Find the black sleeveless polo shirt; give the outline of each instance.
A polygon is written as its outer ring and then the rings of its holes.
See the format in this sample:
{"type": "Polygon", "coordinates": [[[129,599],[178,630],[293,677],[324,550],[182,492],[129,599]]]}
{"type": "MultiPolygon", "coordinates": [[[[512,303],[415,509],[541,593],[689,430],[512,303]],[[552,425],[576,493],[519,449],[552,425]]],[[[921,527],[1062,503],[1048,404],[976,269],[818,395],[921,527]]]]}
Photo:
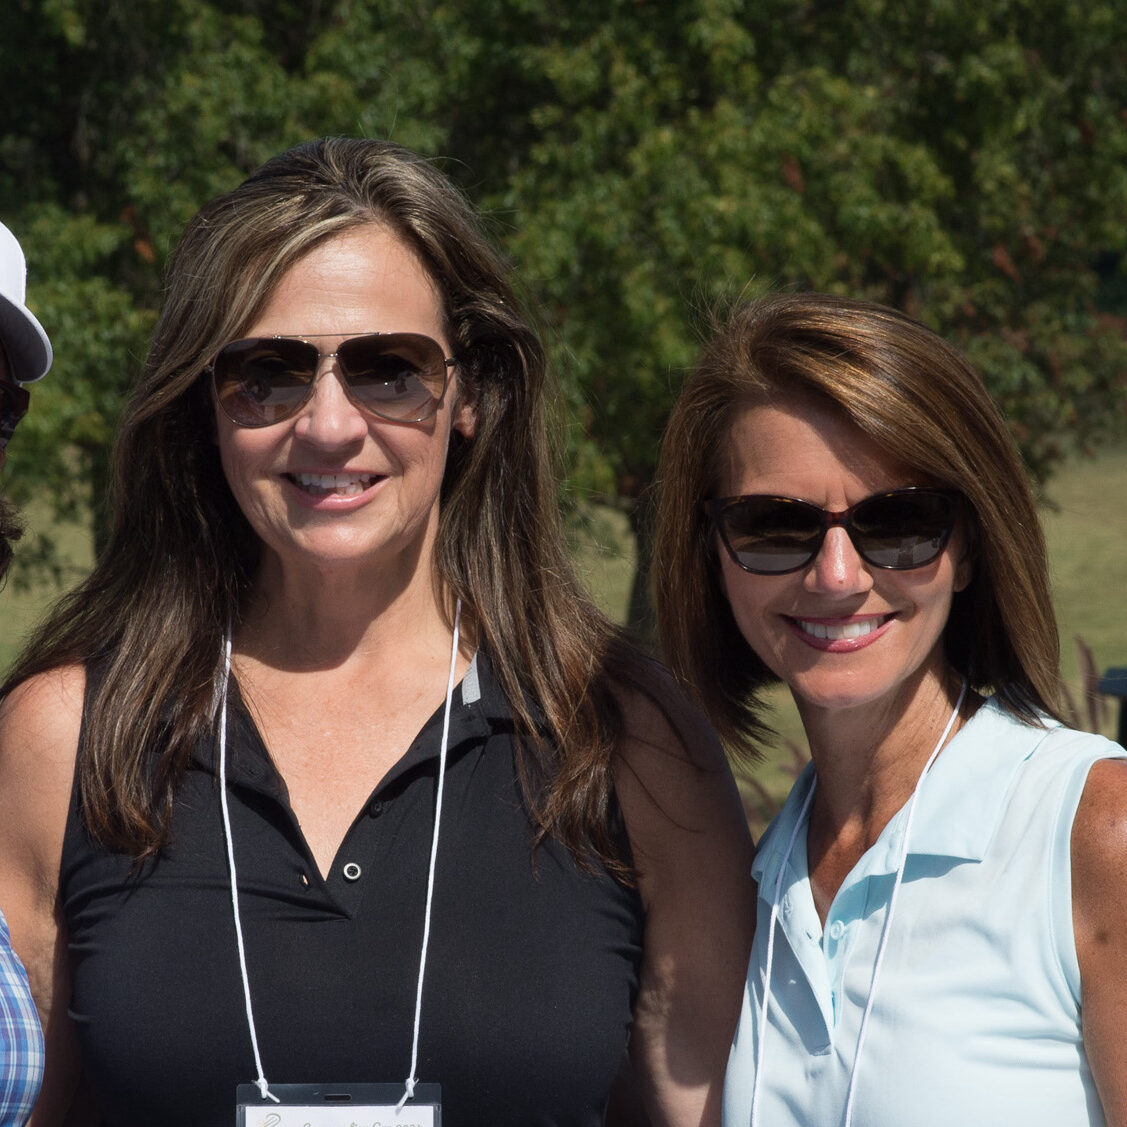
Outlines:
{"type": "MultiPolygon", "coordinates": [[[[585,873],[554,840],[532,852],[530,824],[518,781],[511,711],[480,653],[454,697],[419,1052],[418,1079],[442,1084],[444,1127],[599,1124],[626,1042],[639,974],[643,921],[639,896],[601,872],[585,873]]],[[[408,1075],[442,720],[440,708],[357,814],[326,879],[322,879],[289,805],[286,788],[232,683],[228,728],[228,789],[250,984],[264,1072],[270,1082],[402,1082],[408,1075]]],[[[135,873],[131,859],[93,844],[73,803],[65,837],[60,882],[73,980],[70,1013],[76,1025],[84,1068],[107,1126],[228,1127],[234,1122],[236,1084],[256,1079],[236,947],[216,769],[217,744],[199,746],[176,793],[169,847],[135,873]]]]}

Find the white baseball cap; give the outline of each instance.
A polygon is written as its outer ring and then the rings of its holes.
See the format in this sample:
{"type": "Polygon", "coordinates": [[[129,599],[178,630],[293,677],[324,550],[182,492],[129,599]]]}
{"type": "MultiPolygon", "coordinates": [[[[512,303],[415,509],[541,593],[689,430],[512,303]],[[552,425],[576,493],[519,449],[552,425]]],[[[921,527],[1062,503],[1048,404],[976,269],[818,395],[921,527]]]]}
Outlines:
{"type": "Polygon", "coordinates": [[[15,380],[21,384],[36,381],[46,374],[51,367],[53,356],[51,345],[46,333],[38,321],[25,305],[26,283],[26,263],[20,244],[12,233],[4,224],[0,223],[0,336],[15,380]]]}

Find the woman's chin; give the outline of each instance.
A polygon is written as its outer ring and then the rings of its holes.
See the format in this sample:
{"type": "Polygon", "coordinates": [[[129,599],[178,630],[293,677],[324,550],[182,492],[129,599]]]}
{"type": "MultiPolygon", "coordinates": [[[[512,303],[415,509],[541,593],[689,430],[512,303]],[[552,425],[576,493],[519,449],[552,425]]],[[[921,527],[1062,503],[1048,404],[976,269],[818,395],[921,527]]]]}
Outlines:
{"type": "Polygon", "coordinates": [[[860,709],[879,708],[896,697],[897,684],[888,684],[884,679],[850,676],[845,674],[829,675],[819,673],[793,677],[788,680],[788,686],[799,710],[802,715],[832,712],[848,712],[860,709]]]}

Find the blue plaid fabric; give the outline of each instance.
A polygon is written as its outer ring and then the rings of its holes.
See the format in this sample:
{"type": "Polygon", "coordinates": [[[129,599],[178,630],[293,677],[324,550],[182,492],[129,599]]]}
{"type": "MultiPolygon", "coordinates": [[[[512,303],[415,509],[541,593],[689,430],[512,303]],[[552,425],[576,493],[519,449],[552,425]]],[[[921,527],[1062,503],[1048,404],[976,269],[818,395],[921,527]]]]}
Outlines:
{"type": "Polygon", "coordinates": [[[44,1041],[36,1010],[31,995],[25,969],[11,948],[7,922],[0,912],[0,1127],[22,1127],[30,1115],[41,1086],[44,1064],[44,1041]]]}

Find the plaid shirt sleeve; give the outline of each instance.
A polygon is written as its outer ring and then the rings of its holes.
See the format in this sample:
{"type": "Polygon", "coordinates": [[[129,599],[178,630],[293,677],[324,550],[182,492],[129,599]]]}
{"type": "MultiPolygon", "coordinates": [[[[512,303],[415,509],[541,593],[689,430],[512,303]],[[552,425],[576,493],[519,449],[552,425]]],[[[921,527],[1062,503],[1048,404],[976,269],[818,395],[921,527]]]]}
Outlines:
{"type": "Polygon", "coordinates": [[[22,1127],[30,1115],[42,1082],[44,1063],[44,1045],[43,1036],[24,967],[10,946],[9,930],[5,918],[0,913],[0,1127],[22,1127]]]}

